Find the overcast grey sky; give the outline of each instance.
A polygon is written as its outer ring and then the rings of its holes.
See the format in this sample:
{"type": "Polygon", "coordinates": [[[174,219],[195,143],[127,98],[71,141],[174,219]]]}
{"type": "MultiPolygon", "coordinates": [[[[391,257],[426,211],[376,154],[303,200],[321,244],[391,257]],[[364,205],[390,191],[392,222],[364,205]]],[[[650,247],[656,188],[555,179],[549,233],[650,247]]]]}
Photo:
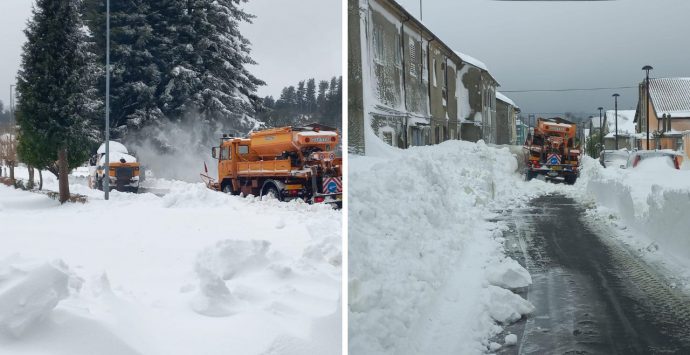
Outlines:
{"type": "MultiPolygon", "coordinates": [[[[423,0],[423,22],[448,45],[484,61],[501,85],[500,90],[549,89],[635,86],[644,78],[644,72],[640,69],[647,63],[655,68],[650,75],[654,77],[679,76],[690,77],[690,0],[642,0],[543,2],[472,0],[423,0]]],[[[620,94],[619,109],[634,109],[636,104],[636,89],[621,89],[586,92],[544,93],[505,93],[527,112],[555,113],[568,111],[594,113],[597,106],[613,109],[614,102],[611,96],[616,91],[620,94]]],[[[419,0],[397,0],[412,14],[419,18],[419,0]]]]}
{"type": "Polygon", "coordinates": [[[0,100],[4,103],[6,108],[9,108],[10,85],[15,83],[16,75],[19,67],[21,51],[21,47],[25,39],[23,31],[31,12],[31,5],[33,1],[29,0],[2,0],[0,3],[0,31],[2,34],[0,37],[0,100]]]}
{"type": "MultiPolygon", "coordinates": [[[[298,81],[311,77],[318,79],[325,79],[342,74],[341,17],[341,0],[251,0],[244,6],[247,11],[257,16],[253,24],[242,25],[241,31],[253,44],[253,57],[260,64],[249,68],[258,77],[267,82],[266,86],[260,88],[258,94],[279,96],[282,88],[287,85],[296,85],[298,81]]],[[[9,106],[9,85],[14,83],[20,60],[21,46],[25,40],[23,30],[31,13],[32,0],[0,0],[0,69],[0,100],[9,106]]]]}
{"type": "Polygon", "coordinates": [[[272,95],[277,98],[284,86],[297,85],[298,81],[313,77],[317,80],[325,80],[342,74],[342,0],[250,0],[244,8],[257,17],[252,24],[242,25],[242,32],[253,44],[253,56],[259,65],[250,68],[255,75],[266,82],[266,86],[259,89],[258,93],[263,96],[272,95]]]}

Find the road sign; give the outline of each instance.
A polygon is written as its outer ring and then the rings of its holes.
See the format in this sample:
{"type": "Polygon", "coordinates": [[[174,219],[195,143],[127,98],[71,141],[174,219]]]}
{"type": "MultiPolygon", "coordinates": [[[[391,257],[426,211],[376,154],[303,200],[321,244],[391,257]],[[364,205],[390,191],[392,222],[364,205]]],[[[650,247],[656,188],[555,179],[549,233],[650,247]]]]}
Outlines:
{"type": "Polygon", "coordinates": [[[549,155],[547,159],[547,164],[552,165],[558,165],[561,163],[561,159],[559,154],[553,153],[549,155]]]}
{"type": "Polygon", "coordinates": [[[323,183],[322,185],[324,194],[325,193],[338,193],[342,192],[342,183],[340,179],[341,178],[333,177],[327,177],[323,179],[323,183]]]}

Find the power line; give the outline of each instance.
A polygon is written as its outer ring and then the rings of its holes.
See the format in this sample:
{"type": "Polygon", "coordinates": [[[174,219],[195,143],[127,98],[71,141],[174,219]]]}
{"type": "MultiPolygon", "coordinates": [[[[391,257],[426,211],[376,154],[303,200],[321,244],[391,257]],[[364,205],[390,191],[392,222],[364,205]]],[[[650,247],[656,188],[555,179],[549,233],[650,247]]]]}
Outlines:
{"type": "Polygon", "coordinates": [[[618,87],[609,87],[587,88],[579,88],[557,89],[540,89],[518,90],[500,90],[500,92],[507,93],[514,93],[537,92],[560,92],[583,91],[594,91],[607,90],[626,89],[630,89],[637,88],[637,86],[622,86],[618,87]]]}

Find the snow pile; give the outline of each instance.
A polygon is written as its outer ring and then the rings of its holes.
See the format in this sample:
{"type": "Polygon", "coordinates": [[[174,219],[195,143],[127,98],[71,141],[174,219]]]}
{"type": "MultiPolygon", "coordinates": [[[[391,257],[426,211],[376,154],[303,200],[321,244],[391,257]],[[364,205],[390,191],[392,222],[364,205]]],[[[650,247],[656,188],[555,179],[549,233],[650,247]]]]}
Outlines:
{"type": "MultiPolygon", "coordinates": [[[[119,152],[113,151],[115,152],[109,152],[109,163],[121,163],[123,159],[125,163],[136,163],[137,159],[133,156],[130,155],[126,153],[119,152]]],[[[105,165],[106,156],[103,154],[98,163],[98,164],[102,166],[105,165]]]]}
{"type": "Polygon", "coordinates": [[[231,315],[233,299],[225,281],[233,278],[239,274],[264,267],[268,262],[266,255],[270,243],[266,241],[254,240],[249,241],[241,240],[226,240],[217,243],[213,246],[205,250],[197,256],[196,271],[200,281],[200,294],[191,307],[197,312],[204,315],[217,317],[231,315]]]}
{"type": "Polygon", "coordinates": [[[17,337],[21,336],[36,323],[47,317],[60,301],[69,296],[70,280],[73,286],[79,286],[65,264],[59,260],[51,262],[38,262],[25,260],[16,255],[0,260],[0,330],[17,337]]]}
{"type": "MultiPolygon", "coordinates": [[[[120,153],[129,154],[129,152],[127,148],[121,143],[114,141],[109,141],[109,144],[108,149],[111,154],[115,152],[120,153]]],[[[105,148],[105,143],[102,143],[97,150],[98,155],[99,154],[105,154],[106,146],[105,148]]]]}
{"type": "Polygon", "coordinates": [[[493,285],[509,289],[514,289],[526,287],[532,284],[532,278],[528,271],[513,259],[507,258],[498,263],[492,263],[487,269],[487,280],[493,285]]]}
{"type": "Polygon", "coordinates": [[[367,146],[367,152],[380,152],[382,157],[352,157],[350,161],[349,206],[349,346],[351,354],[483,353],[490,347],[488,339],[502,330],[494,321],[508,323],[531,311],[531,305],[510,291],[489,284],[494,283],[506,286],[523,287],[531,282],[528,273],[507,260],[503,266],[491,267],[491,263],[504,260],[502,231],[506,228],[499,222],[491,222],[492,210],[527,199],[528,191],[535,192],[547,184],[538,181],[527,183],[515,172],[518,163],[508,149],[491,148],[481,142],[448,141],[435,146],[413,148],[403,151],[392,148],[367,146]]]}
{"type": "Polygon", "coordinates": [[[690,170],[677,170],[661,159],[642,161],[637,168],[627,169],[604,169],[596,160],[586,157],[583,160],[583,167],[581,178],[577,184],[582,184],[586,191],[585,197],[596,201],[597,205],[612,210],[622,222],[644,236],[645,242],[655,243],[663,253],[675,256],[680,261],[690,266],[690,239],[687,234],[690,229],[690,221],[687,217],[687,211],[690,211],[690,170]]]}
{"type": "Polygon", "coordinates": [[[528,314],[534,311],[534,306],[528,301],[516,294],[506,289],[495,286],[488,286],[489,294],[489,299],[488,304],[491,317],[498,322],[505,324],[513,323],[518,320],[524,315],[528,314]]]}
{"type": "MultiPolygon", "coordinates": [[[[111,192],[109,201],[103,201],[103,192],[89,189],[81,181],[71,178],[71,191],[88,195],[88,203],[62,205],[44,195],[0,186],[0,199],[5,209],[0,213],[1,237],[0,259],[17,253],[36,260],[63,260],[84,280],[82,290],[64,299],[64,276],[54,270],[63,270],[58,264],[38,270],[55,278],[25,284],[52,297],[44,300],[36,318],[45,320],[27,327],[19,340],[0,337],[0,354],[43,354],[47,353],[120,355],[125,354],[262,354],[289,346],[296,353],[338,354],[340,350],[341,248],[341,212],[326,206],[242,198],[208,190],[203,185],[170,180],[151,179],[146,187],[165,195],[111,192]]],[[[6,289],[25,278],[7,276],[9,268],[0,268],[0,316],[6,324],[6,289]]],[[[57,189],[56,183],[49,182],[45,188],[57,189]]],[[[20,304],[13,295],[11,301],[20,304]]]]}

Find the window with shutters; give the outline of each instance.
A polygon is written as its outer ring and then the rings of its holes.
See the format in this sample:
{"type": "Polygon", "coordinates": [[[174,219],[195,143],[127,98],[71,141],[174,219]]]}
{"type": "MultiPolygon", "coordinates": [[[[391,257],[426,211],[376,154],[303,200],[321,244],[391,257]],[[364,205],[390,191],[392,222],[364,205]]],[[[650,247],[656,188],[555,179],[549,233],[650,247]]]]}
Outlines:
{"type": "Polygon", "coordinates": [[[417,53],[418,51],[416,42],[411,38],[409,38],[409,43],[408,47],[409,53],[409,72],[410,76],[416,78],[418,74],[417,73],[417,68],[418,62],[417,53]]]}
{"type": "Polygon", "coordinates": [[[372,35],[373,39],[374,59],[377,63],[382,64],[384,60],[384,32],[382,26],[379,24],[375,23],[373,29],[373,33],[372,35]]]}

